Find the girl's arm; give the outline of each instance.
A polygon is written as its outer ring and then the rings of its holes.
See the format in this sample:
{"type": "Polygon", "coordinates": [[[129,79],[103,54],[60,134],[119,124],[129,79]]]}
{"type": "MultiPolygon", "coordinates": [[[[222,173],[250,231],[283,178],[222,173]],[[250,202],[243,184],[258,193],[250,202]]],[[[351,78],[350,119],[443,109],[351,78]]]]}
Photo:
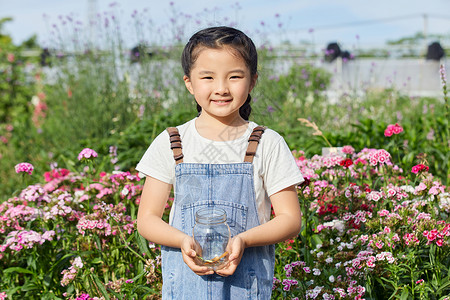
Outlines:
{"type": "Polygon", "coordinates": [[[151,177],[147,177],[143,189],[139,206],[137,218],[137,229],[140,234],[149,241],[158,244],[181,249],[184,261],[196,274],[201,275],[211,274],[214,272],[205,267],[198,266],[193,260],[196,256],[194,239],[162,220],[162,216],[169,197],[172,186],[170,184],[163,182],[151,177]]]}
{"type": "Polygon", "coordinates": [[[232,275],[239,264],[245,248],[250,247],[274,244],[296,236],[299,234],[301,227],[301,212],[297,192],[295,186],[291,186],[272,195],[270,199],[276,216],[268,222],[237,235],[232,239],[230,247],[231,253],[229,258],[230,263],[226,268],[217,271],[218,274],[224,276],[232,275]]]}

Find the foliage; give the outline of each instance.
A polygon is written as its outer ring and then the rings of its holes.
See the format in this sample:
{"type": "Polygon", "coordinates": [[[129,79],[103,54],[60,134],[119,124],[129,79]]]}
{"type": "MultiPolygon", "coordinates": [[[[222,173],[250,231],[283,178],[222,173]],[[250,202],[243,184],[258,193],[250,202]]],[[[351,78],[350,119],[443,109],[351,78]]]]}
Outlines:
{"type": "Polygon", "coordinates": [[[38,111],[37,105],[43,96],[40,91],[36,83],[39,77],[38,69],[35,58],[25,57],[22,52],[34,44],[29,41],[24,42],[22,45],[17,46],[12,43],[12,39],[9,36],[2,33],[2,28],[3,24],[12,20],[11,18],[4,18],[0,20],[0,158],[2,167],[0,171],[1,184],[0,191],[3,195],[6,192],[11,193],[13,187],[17,184],[17,180],[12,176],[10,171],[19,160],[30,160],[35,157],[37,151],[31,146],[37,143],[37,130],[34,128],[33,123],[43,111],[38,111]]]}

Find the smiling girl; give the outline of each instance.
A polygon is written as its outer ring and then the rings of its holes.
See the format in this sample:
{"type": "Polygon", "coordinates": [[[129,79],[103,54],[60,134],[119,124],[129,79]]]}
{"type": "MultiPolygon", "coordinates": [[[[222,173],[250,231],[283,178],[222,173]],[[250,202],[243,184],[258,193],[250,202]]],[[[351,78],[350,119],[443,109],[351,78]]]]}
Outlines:
{"type": "Polygon", "coordinates": [[[199,115],[187,123],[165,130],[153,141],[137,166],[137,170],[147,175],[138,212],[138,231],[146,239],[162,246],[163,299],[271,299],[274,265],[274,244],[297,235],[301,226],[301,216],[296,188],[303,178],[285,141],[279,134],[248,120],[251,112],[251,92],[257,82],[257,53],[254,43],[241,31],[228,27],[212,27],[200,31],[193,35],[185,47],[182,56],[185,85],[196,101],[199,115]],[[214,206],[225,210],[232,237],[227,248],[229,255],[227,264],[218,270],[197,264],[196,242],[192,236],[193,215],[204,206],[214,206]],[[161,219],[172,187],[175,195],[168,224],[161,219]],[[271,207],[275,216],[271,218],[271,207]]]}

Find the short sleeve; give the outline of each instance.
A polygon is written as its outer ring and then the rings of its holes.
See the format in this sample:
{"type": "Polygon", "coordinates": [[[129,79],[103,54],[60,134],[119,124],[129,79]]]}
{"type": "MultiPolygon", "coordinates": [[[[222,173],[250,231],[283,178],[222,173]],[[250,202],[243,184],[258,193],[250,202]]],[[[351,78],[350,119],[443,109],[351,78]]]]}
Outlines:
{"type": "Polygon", "coordinates": [[[175,163],[172,152],[170,148],[170,142],[168,132],[165,130],[158,135],[150,145],[137,165],[136,170],[143,174],[154,178],[172,185],[174,181],[174,175],[175,163]]]}
{"type": "Polygon", "coordinates": [[[271,148],[269,152],[265,154],[263,160],[264,176],[264,182],[268,197],[288,187],[299,184],[304,181],[304,179],[295,161],[294,156],[283,138],[277,134],[278,138],[271,148]]]}

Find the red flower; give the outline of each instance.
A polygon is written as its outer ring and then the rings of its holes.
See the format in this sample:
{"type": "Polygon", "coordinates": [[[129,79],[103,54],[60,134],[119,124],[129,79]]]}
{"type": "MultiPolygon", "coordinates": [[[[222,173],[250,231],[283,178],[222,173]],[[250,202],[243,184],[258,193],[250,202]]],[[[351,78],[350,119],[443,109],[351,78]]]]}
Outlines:
{"type": "Polygon", "coordinates": [[[311,182],[309,178],[305,177],[303,182],[298,186],[301,187],[305,187],[309,186],[309,185],[311,182]]]}
{"type": "Polygon", "coordinates": [[[353,164],[353,163],[352,159],[348,158],[345,159],[340,162],[340,165],[344,167],[345,168],[347,168],[353,164]]]}

